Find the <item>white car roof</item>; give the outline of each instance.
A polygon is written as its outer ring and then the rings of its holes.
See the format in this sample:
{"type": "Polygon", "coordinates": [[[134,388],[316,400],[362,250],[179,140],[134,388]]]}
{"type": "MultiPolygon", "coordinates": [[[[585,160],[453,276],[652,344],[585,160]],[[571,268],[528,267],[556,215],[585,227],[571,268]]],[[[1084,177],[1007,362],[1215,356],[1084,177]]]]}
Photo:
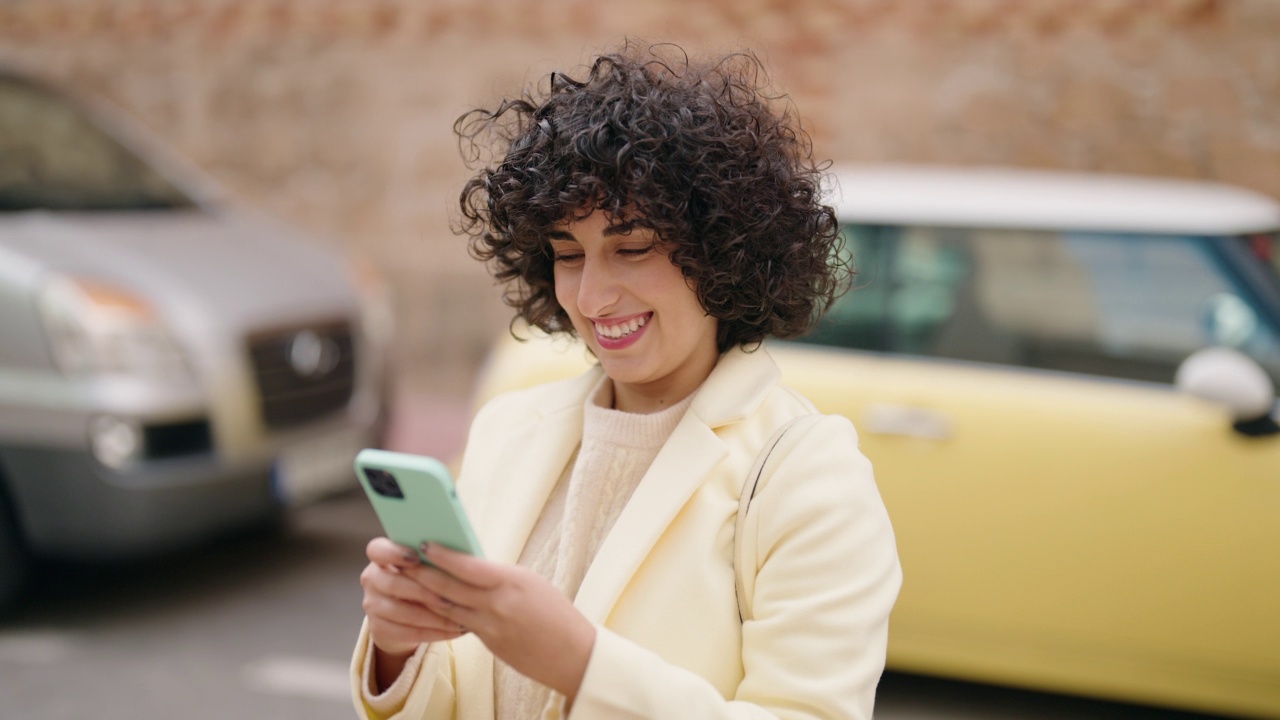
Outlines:
{"type": "Polygon", "coordinates": [[[1219,183],[1082,173],[975,167],[937,167],[902,165],[838,165],[832,168],[837,181],[831,195],[841,222],[969,227],[990,227],[1213,235],[1225,235],[1280,230],[1280,203],[1258,192],[1219,183]]]}

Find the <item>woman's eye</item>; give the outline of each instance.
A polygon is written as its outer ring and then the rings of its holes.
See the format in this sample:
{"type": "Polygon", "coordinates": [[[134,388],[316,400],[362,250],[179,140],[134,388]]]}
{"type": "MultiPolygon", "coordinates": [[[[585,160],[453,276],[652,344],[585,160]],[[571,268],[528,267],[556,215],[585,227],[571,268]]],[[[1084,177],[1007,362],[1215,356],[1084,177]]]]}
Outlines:
{"type": "Polygon", "coordinates": [[[618,253],[624,256],[631,257],[642,257],[650,253],[655,249],[655,245],[650,245],[639,247],[619,248],[618,253]]]}
{"type": "Polygon", "coordinates": [[[571,264],[580,261],[583,256],[581,253],[559,253],[554,256],[554,260],[556,263],[567,264],[571,264]]]}

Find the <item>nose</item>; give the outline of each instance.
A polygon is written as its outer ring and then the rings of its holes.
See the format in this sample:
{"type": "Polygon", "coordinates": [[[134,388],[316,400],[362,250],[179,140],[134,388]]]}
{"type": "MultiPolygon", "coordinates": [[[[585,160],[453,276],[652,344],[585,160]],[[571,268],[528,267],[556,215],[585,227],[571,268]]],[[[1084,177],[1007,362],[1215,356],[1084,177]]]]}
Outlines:
{"type": "Polygon", "coordinates": [[[608,262],[588,257],[584,259],[579,280],[577,298],[579,311],[584,315],[590,317],[599,317],[607,314],[616,304],[619,297],[619,287],[616,275],[608,262]]]}

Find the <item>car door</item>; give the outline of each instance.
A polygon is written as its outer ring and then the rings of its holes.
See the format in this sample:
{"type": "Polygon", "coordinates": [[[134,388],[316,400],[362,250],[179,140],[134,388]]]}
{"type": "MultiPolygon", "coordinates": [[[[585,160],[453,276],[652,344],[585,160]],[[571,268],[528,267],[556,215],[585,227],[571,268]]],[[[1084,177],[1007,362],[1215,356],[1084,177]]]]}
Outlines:
{"type": "Polygon", "coordinates": [[[1171,384],[1178,362],[1202,346],[1227,343],[1249,353],[1276,378],[1280,356],[1274,319],[1206,238],[927,228],[859,228],[849,233],[860,274],[856,285],[810,339],[774,349],[787,381],[827,410],[854,420],[894,522],[906,580],[891,623],[891,667],[1165,703],[1275,713],[1280,703],[1280,438],[1239,435],[1223,409],[1180,393],[1171,384]]]}

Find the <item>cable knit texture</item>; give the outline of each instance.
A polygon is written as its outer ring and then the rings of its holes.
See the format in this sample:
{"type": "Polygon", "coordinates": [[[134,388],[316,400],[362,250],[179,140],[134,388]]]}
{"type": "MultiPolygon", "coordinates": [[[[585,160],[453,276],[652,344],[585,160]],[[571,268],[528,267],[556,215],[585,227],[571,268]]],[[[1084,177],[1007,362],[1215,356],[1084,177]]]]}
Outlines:
{"type": "MultiPolygon", "coordinates": [[[[570,598],[575,597],[591,561],[652,462],[691,403],[693,394],[667,409],[651,414],[634,414],[611,409],[614,389],[607,377],[602,379],[585,404],[582,442],[576,456],[559,479],[522,552],[518,563],[552,579],[553,584],[570,598]]],[[[498,720],[524,720],[541,716],[563,703],[563,697],[515,672],[499,660],[495,660],[495,707],[498,720]]]]}

